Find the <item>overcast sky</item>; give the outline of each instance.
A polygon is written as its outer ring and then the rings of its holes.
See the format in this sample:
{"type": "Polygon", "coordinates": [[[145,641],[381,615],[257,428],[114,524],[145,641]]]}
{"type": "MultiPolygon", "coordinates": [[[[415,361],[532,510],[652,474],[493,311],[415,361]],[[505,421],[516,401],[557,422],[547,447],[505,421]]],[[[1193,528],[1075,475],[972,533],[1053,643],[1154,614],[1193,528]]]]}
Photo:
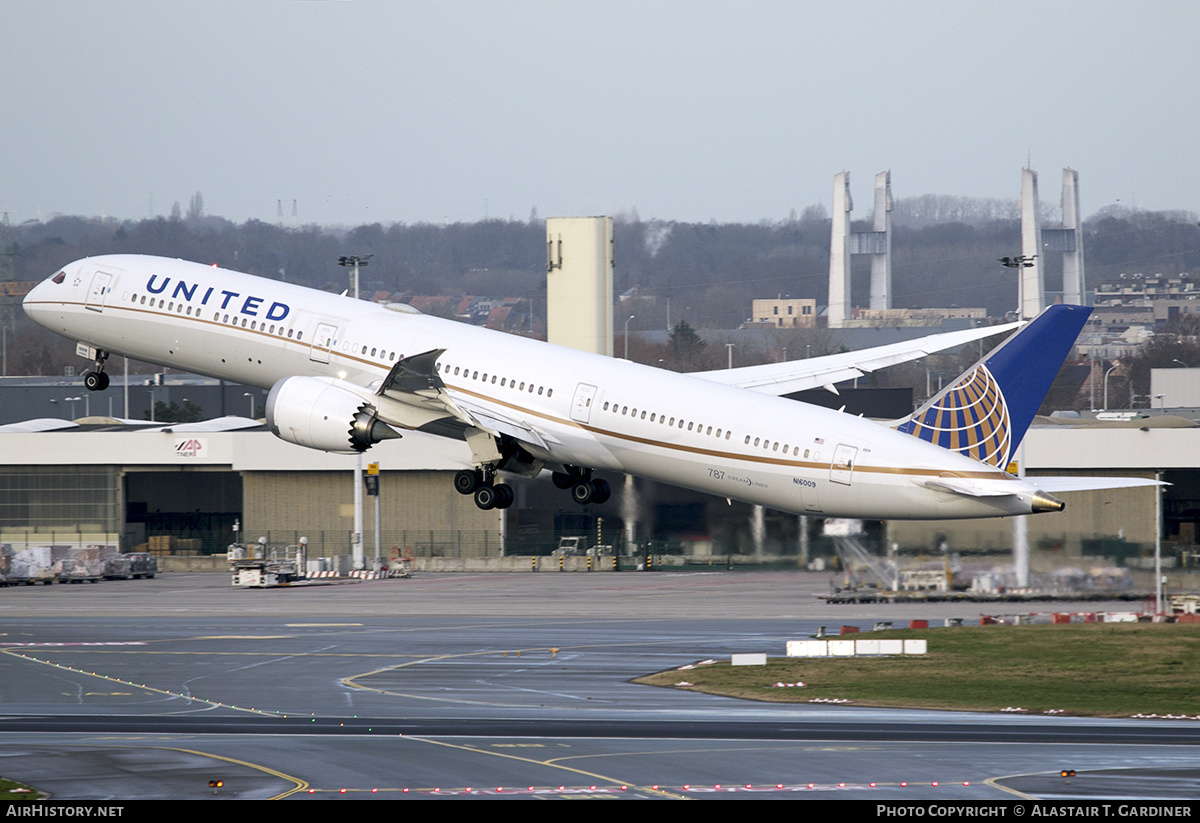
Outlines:
{"type": "Polygon", "coordinates": [[[1192,0],[865,2],[830,0],[468,2],[388,0],[179,0],[0,0],[0,207],[14,223],[58,213],[136,218],[165,214],[200,190],[209,214],[275,222],[279,200],[289,223],[294,199],[301,223],[446,222],[517,218],[611,214],[636,209],[643,219],[720,222],[786,218],[790,210],[831,201],[832,175],[849,169],[858,218],[869,217],[873,173],[891,168],[894,193],[1016,198],[1027,159],[1039,173],[1042,200],[1057,204],[1062,167],[1079,169],[1084,214],[1114,203],[1147,208],[1200,210],[1200,4],[1192,0]]]}

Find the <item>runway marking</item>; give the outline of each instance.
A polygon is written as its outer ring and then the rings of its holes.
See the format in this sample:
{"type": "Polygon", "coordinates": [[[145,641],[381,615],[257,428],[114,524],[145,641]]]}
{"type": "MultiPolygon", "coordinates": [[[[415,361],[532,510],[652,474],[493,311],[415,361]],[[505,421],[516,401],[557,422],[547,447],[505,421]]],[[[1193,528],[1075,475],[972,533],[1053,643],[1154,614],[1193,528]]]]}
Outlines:
{"type": "Polygon", "coordinates": [[[121,746],[113,744],[78,743],[73,746],[80,747],[137,749],[139,750],[154,749],[184,753],[225,762],[241,766],[268,774],[294,784],[293,788],[267,799],[271,800],[279,800],[284,799],[298,792],[309,788],[309,784],[302,779],[279,771],[270,767],[235,758],[197,750],[179,747],[158,745],[150,746],[121,746]]]}
{"type": "MultiPolygon", "coordinates": [[[[421,742],[493,757],[497,757],[565,771],[611,783],[615,786],[633,786],[637,784],[629,781],[623,781],[603,775],[568,766],[557,764],[551,760],[547,761],[507,753],[490,751],[478,747],[454,743],[423,737],[404,736],[406,740],[414,740],[421,742]]],[[[671,794],[665,790],[642,786],[636,786],[639,790],[649,792],[676,799],[688,799],[684,796],[671,794]]]]}
{"type": "Polygon", "coordinates": [[[983,781],[984,784],[1026,800],[1036,800],[1037,797],[1023,793],[1019,791],[1000,784],[995,781],[1021,777],[1032,777],[1041,776],[1051,773],[1037,772],[1035,773],[1025,773],[999,776],[987,778],[983,781]]]}
{"type": "MultiPolygon", "coordinates": [[[[70,666],[41,659],[12,649],[0,648],[1,654],[83,676],[93,677],[119,685],[133,687],[152,694],[158,694],[174,699],[179,699],[204,704],[211,708],[226,708],[236,711],[271,717],[284,717],[283,713],[257,709],[252,707],[242,707],[217,701],[192,696],[150,686],[95,672],[90,672],[70,666]]],[[[84,696],[98,693],[83,693],[84,696]]]]}
{"type": "MultiPolygon", "coordinates": [[[[536,704],[520,704],[416,694],[358,684],[357,679],[379,675],[420,664],[492,655],[515,655],[548,652],[551,647],[540,646],[520,649],[495,649],[451,654],[427,656],[418,659],[341,678],[340,683],[347,688],[359,689],[385,695],[435,702],[512,708],[516,705],[532,706],[536,704]]],[[[558,654],[586,649],[614,649],[650,647],[676,643],[675,639],[643,642],[586,644],[570,646],[557,646],[558,654]]],[[[510,687],[514,691],[526,691],[564,696],[557,693],[510,687]]],[[[699,642],[728,642],[734,635],[699,642]]],[[[361,655],[365,657],[388,655],[361,655]]]]}

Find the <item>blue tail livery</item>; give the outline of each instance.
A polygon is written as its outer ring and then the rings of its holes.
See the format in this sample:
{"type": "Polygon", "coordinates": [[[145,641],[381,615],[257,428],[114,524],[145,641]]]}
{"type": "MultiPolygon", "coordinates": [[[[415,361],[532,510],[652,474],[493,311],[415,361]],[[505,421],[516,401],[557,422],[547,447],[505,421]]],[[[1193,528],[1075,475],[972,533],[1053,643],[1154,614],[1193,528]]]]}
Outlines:
{"type": "Polygon", "coordinates": [[[1091,312],[1090,308],[1068,305],[1055,305],[1046,309],[1020,331],[1012,336],[914,413],[898,430],[999,468],[1005,468],[1025,434],[1062,364],[1091,312]]]}

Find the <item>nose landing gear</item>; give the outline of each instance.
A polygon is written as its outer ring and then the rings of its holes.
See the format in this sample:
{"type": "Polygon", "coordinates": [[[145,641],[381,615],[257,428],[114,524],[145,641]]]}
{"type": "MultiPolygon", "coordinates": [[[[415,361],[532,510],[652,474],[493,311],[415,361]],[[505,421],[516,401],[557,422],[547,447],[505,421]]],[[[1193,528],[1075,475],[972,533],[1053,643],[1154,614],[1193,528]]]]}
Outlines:
{"type": "Polygon", "coordinates": [[[95,366],[94,370],[86,372],[83,377],[85,388],[90,391],[102,391],[108,388],[110,384],[109,376],[105,373],[104,369],[105,363],[109,355],[106,351],[98,350],[96,353],[95,366]]]}

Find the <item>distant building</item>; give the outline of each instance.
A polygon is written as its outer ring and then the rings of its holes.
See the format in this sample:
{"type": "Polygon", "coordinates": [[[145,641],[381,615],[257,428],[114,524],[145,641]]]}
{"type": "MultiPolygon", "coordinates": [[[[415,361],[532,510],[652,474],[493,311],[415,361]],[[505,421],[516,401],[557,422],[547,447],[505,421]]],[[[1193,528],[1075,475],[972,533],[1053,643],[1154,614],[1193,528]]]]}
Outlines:
{"type": "Polygon", "coordinates": [[[1095,290],[1094,302],[1096,309],[1151,309],[1154,324],[1169,322],[1191,314],[1200,314],[1200,287],[1189,274],[1167,276],[1162,274],[1150,275],[1122,273],[1117,280],[1099,284],[1095,290]]]}
{"type": "Polygon", "coordinates": [[[890,325],[925,325],[929,321],[939,321],[949,319],[982,319],[987,317],[987,309],[980,307],[951,307],[945,308],[933,307],[928,308],[894,309],[853,309],[851,315],[852,321],[885,322],[890,325]]]}
{"type": "Polygon", "coordinates": [[[811,328],[815,326],[816,310],[816,301],[812,299],[756,299],[752,301],[752,313],[751,322],[756,324],[767,323],[776,328],[811,328]]]}

